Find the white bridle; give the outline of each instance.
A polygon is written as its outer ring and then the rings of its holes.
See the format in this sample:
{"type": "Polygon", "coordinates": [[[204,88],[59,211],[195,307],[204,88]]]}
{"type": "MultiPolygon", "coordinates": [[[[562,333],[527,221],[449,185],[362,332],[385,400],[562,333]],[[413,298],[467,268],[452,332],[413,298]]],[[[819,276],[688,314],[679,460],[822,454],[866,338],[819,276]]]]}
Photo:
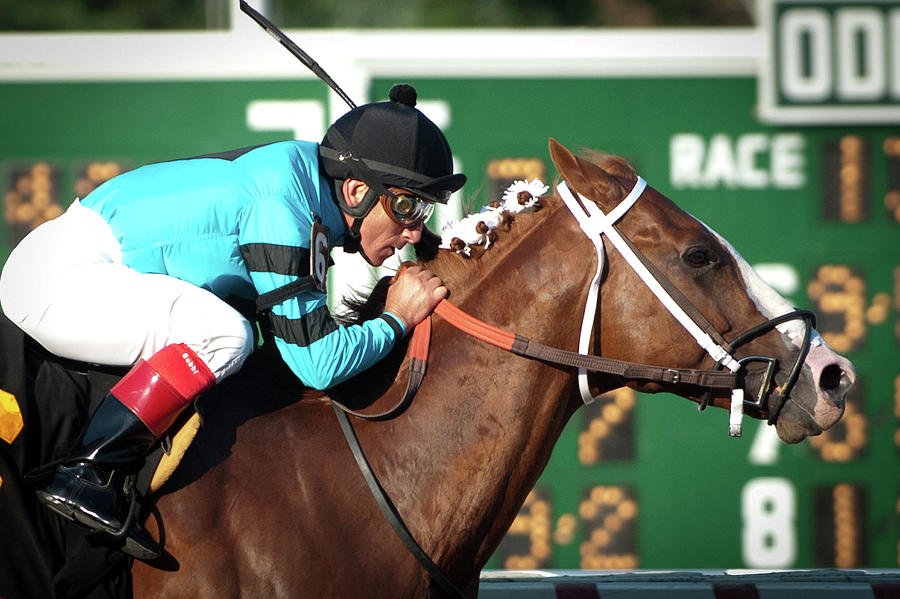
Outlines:
{"type": "MultiPolygon", "coordinates": [[[[647,186],[645,181],[639,176],[632,190],[609,214],[605,214],[594,202],[578,193],[580,202],[575,199],[567,183],[563,181],[557,187],[557,191],[583,231],[595,246],[598,260],[597,270],[590,286],[582,323],[579,341],[579,353],[588,355],[598,299],[600,279],[605,265],[606,254],[603,242],[604,235],[609,239],[635,272],[666,308],[708,354],[718,363],[723,365],[732,372],[737,372],[742,366],[729,352],[714,341],[682,308],[671,296],[642,262],[613,226],[637,201],[647,186]]],[[[728,433],[732,436],[741,436],[744,396],[742,388],[736,388],[732,390],[728,433]]],[[[579,368],[578,379],[579,389],[584,403],[590,403],[598,399],[590,393],[586,369],[579,368]]]]}

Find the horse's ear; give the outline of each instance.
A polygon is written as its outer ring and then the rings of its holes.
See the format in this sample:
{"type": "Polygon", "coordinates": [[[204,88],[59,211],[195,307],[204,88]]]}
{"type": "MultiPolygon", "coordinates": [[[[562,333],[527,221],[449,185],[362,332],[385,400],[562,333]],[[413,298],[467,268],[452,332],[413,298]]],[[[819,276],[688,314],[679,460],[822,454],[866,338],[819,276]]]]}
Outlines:
{"type": "Polygon", "coordinates": [[[551,137],[548,142],[550,154],[552,160],[559,173],[564,176],[564,171],[570,168],[574,168],[576,159],[572,153],[556,139],[551,137]]]}
{"type": "Polygon", "coordinates": [[[592,162],[580,158],[576,156],[554,138],[550,138],[549,147],[551,158],[560,176],[577,192],[598,202],[603,202],[605,198],[616,199],[621,195],[621,189],[614,177],[592,162]]]}

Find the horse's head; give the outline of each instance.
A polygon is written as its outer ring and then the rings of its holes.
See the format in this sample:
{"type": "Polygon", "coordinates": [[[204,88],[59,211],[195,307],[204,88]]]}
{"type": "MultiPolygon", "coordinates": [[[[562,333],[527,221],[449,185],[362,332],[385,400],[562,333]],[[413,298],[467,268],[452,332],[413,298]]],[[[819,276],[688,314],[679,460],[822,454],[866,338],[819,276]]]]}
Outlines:
{"type": "MultiPolygon", "coordinates": [[[[601,287],[599,313],[595,321],[594,351],[608,357],[674,368],[706,369],[730,365],[747,399],[744,405],[751,416],[773,420],[782,441],[794,443],[828,429],[842,417],[846,395],[856,376],[850,361],[836,354],[813,328],[811,314],[794,311],[790,304],[769,287],[725,240],[648,185],[615,226],[625,243],[644,256],[653,277],[661,281],[676,305],[668,310],[618,250],[607,251],[608,265],[601,287]],[[696,335],[674,315],[681,310],[705,333],[708,329],[714,345],[725,349],[725,358],[700,346],[696,335]]],[[[596,163],[575,156],[555,140],[550,141],[551,158],[568,188],[609,215],[635,187],[638,177],[623,159],[607,156],[596,163]]],[[[650,392],[667,390],[721,407],[729,407],[727,389],[711,395],[699,388],[681,384],[644,383],[631,383],[637,389],[650,392]]],[[[609,234],[603,234],[603,245],[610,249],[609,234]]]]}

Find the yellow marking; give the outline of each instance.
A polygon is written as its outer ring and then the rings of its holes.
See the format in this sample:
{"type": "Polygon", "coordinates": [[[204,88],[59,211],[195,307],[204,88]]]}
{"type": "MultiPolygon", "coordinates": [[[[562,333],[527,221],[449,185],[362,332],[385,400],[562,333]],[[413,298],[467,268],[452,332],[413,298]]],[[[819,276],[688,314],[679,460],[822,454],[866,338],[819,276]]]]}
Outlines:
{"type": "MultiPolygon", "coordinates": [[[[0,390],[0,438],[7,443],[12,443],[21,431],[23,427],[23,421],[20,408],[14,396],[7,392],[0,390]]],[[[0,487],[2,487],[3,481],[2,476],[0,476],[0,487]]]]}
{"type": "Polygon", "coordinates": [[[0,439],[10,444],[14,441],[21,431],[23,427],[23,421],[21,411],[17,402],[14,396],[6,391],[0,390],[0,439]]]}

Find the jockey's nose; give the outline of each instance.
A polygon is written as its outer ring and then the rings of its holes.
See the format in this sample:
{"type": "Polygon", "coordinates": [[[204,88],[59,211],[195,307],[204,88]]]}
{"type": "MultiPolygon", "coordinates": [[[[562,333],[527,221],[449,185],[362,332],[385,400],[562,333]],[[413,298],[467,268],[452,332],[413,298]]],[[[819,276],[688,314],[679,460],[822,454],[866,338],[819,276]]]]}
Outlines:
{"type": "Polygon", "coordinates": [[[415,244],[421,239],[422,233],[423,224],[421,222],[413,227],[408,227],[403,230],[402,236],[407,242],[415,244]]]}

